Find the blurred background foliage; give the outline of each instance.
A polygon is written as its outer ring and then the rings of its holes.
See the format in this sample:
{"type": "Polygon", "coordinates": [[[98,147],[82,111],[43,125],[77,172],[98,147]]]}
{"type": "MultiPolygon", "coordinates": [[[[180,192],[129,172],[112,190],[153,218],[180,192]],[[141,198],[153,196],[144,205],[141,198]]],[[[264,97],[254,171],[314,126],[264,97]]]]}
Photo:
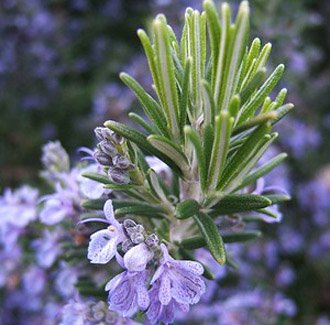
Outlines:
{"type": "MultiPolygon", "coordinates": [[[[151,17],[160,12],[167,14],[170,23],[178,26],[186,6],[201,9],[201,1],[148,0],[137,1],[131,0],[67,0],[1,0],[0,6],[0,187],[14,186],[26,181],[38,184],[39,158],[42,144],[50,140],[58,139],[74,157],[78,146],[93,146],[93,128],[107,119],[126,120],[126,111],[138,108],[133,96],[120,82],[118,76],[119,71],[127,71],[150,88],[150,81],[136,33],[138,27],[147,27],[151,17]]],[[[298,311],[295,321],[300,324],[312,324],[330,309],[330,219],[330,160],[330,115],[329,102],[330,80],[330,2],[326,0],[250,0],[252,11],[252,35],[260,37],[263,42],[270,41],[273,45],[272,64],[286,63],[287,70],[280,86],[289,88],[289,101],[296,103],[296,110],[278,126],[281,136],[277,146],[291,154],[286,166],[293,199],[284,209],[284,223],[274,227],[265,227],[265,243],[274,243],[281,268],[288,265],[294,276],[282,290],[297,303],[298,311]]],[[[270,268],[257,280],[269,285],[278,285],[274,280],[276,269],[270,268]]],[[[231,0],[230,4],[236,9],[238,2],[231,0]]]]}

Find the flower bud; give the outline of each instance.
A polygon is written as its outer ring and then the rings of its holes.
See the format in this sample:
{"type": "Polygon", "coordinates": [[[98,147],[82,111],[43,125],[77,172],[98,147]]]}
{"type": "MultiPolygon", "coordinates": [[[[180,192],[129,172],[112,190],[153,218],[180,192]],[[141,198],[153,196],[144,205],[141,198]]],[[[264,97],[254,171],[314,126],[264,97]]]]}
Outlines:
{"type": "Polygon", "coordinates": [[[159,239],[156,234],[152,233],[154,234],[149,235],[145,240],[145,244],[150,248],[152,248],[158,245],[159,243],[159,239]]]}
{"type": "Polygon", "coordinates": [[[137,224],[131,219],[125,219],[123,222],[124,229],[125,228],[131,228],[136,226],[137,224]]]}
{"type": "Polygon", "coordinates": [[[131,240],[130,239],[126,239],[122,244],[122,249],[124,253],[125,253],[134,246],[131,240]]]}
{"type": "Polygon", "coordinates": [[[131,240],[133,243],[134,244],[138,244],[142,243],[145,239],[144,235],[140,233],[134,233],[133,235],[132,233],[131,240]]]}
{"type": "Polygon", "coordinates": [[[113,141],[117,144],[123,144],[124,140],[124,138],[118,134],[114,132],[112,132],[111,137],[113,141]]]}
{"type": "Polygon", "coordinates": [[[127,169],[132,166],[133,166],[130,162],[125,156],[121,155],[116,155],[113,159],[114,166],[115,166],[120,169],[127,169]]]}
{"type": "Polygon", "coordinates": [[[94,153],[94,159],[100,164],[104,166],[112,166],[112,160],[110,156],[103,152],[99,150],[96,150],[94,153]]]}
{"type": "Polygon", "coordinates": [[[43,146],[42,151],[42,157],[41,159],[43,164],[45,168],[51,172],[59,172],[68,171],[70,167],[70,163],[68,154],[67,153],[59,141],[53,141],[55,142],[50,142],[43,146]]]}
{"type": "Polygon", "coordinates": [[[119,184],[127,184],[130,182],[130,178],[127,172],[124,171],[115,167],[110,167],[109,172],[108,170],[108,175],[111,181],[112,181],[119,184]]]}
{"type": "Polygon", "coordinates": [[[116,155],[118,152],[116,148],[112,142],[108,140],[103,140],[98,144],[98,148],[103,152],[108,155],[112,157],[116,156],[116,155]]]}
{"type": "Polygon", "coordinates": [[[103,127],[98,127],[94,129],[94,131],[95,135],[98,140],[98,141],[109,140],[111,139],[112,135],[111,130],[107,128],[103,127]]]}

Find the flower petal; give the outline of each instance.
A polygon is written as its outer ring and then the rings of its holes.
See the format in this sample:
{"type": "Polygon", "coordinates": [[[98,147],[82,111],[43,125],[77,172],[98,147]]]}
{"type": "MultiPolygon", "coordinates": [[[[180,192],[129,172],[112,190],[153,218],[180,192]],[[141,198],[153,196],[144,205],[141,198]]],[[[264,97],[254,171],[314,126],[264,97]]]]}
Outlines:
{"type": "Polygon", "coordinates": [[[185,274],[181,274],[175,271],[171,271],[169,274],[171,279],[172,287],[172,296],[177,302],[182,303],[194,304],[199,301],[202,294],[204,294],[206,289],[204,281],[201,278],[190,273],[185,274]]]}
{"type": "Polygon", "coordinates": [[[118,286],[122,279],[125,273],[126,272],[123,272],[119,274],[114,277],[107,283],[105,287],[105,291],[108,291],[113,290],[118,286]]]}
{"type": "Polygon", "coordinates": [[[139,306],[142,310],[146,310],[149,306],[150,304],[150,300],[149,296],[148,291],[144,283],[141,283],[141,285],[137,286],[136,290],[137,292],[137,302],[139,306]]]}
{"type": "Polygon", "coordinates": [[[139,272],[145,270],[147,263],[152,259],[154,255],[152,251],[147,247],[145,243],[142,243],[138,245],[131,248],[124,256],[124,264],[128,271],[133,272],[139,272]]]}
{"type": "Polygon", "coordinates": [[[159,293],[158,295],[160,302],[164,305],[168,305],[170,302],[172,297],[171,292],[171,281],[169,277],[166,273],[164,273],[160,281],[159,293]]]}
{"type": "Polygon", "coordinates": [[[88,257],[91,261],[91,263],[102,264],[106,264],[112,259],[116,252],[117,248],[118,241],[118,237],[113,235],[108,229],[104,229],[97,232],[91,235],[88,250],[88,257]]]}
{"type": "Polygon", "coordinates": [[[190,272],[196,275],[202,275],[204,271],[204,269],[202,265],[198,262],[185,260],[180,260],[178,261],[173,261],[172,263],[174,266],[186,271],[190,272]]]}

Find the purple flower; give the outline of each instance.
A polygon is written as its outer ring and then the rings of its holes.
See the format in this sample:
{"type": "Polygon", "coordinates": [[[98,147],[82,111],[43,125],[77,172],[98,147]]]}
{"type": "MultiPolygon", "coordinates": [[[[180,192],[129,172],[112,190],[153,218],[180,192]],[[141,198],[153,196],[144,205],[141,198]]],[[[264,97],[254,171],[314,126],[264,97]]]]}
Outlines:
{"type": "Polygon", "coordinates": [[[185,313],[189,311],[189,304],[183,303],[179,303],[173,299],[166,305],[164,305],[160,302],[159,298],[160,286],[160,282],[156,282],[153,286],[149,293],[151,304],[147,312],[147,316],[150,322],[154,324],[160,321],[164,322],[166,324],[172,323],[174,321],[177,311],[181,311],[185,313]]]}
{"type": "Polygon", "coordinates": [[[124,317],[132,317],[139,309],[143,310],[147,309],[150,303],[149,295],[147,290],[146,283],[149,274],[148,271],[134,272],[124,271],[118,275],[108,282],[105,288],[106,291],[109,291],[108,301],[110,310],[116,311],[124,317]]]}
{"type": "Polygon", "coordinates": [[[45,169],[42,174],[46,180],[52,181],[57,180],[61,175],[61,173],[69,173],[70,163],[69,156],[59,141],[53,141],[55,142],[50,142],[46,144],[42,147],[42,156],[41,160],[43,165],[45,169]]]}
{"type": "Polygon", "coordinates": [[[128,271],[133,272],[137,272],[145,270],[147,263],[153,258],[154,254],[147,246],[144,242],[138,245],[131,248],[124,256],[124,265],[127,269],[128,271]]]}
{"type": "Polygon", "coordinates": [[[34,220],[37,216],[36,208],[38,195],[38,190],[28,186],[23,186],[13,191],[10,189],[5,189],[4,193],[2,197],[0,197],[0,227],[5,224],[10,224],[14,226],[20,227],[24,227],[30,222],[34,220]]]}
{"type": "MultiPolygon", "coordinates": [[[[108,189],[105,189],[103,184],[92,180],[87,178],[80,175],[79,179],[79,183],[80,189],[83,195],[89,199],[96,199],[100,198],[103,194],[109,193],[112,191],[108,189]]],[[[92,164],[82,170],[81,174],[89,172],[92,172],[106,175],[104,172],[102,167],[97,164],[92,164]]]]}
{"type": "Polygon", "coordinates": [[[161,249],[163,253],[161,264],[153,276],[151,283],[153,286],[150,292],[155,299],[151,299],[151,304],[147,313],[148,317],[153,323],[160,319],[157,317],[164,317],[164,319],[170,319],[174,318],[174,309],[178,307],[183,310],[187,310],[189,308],[189,304],[195,304],[200,300],[201,296],[205,293],[206,289],[204,281],[199,277],[203,274],[204,270],[200,263],[192,261],[177,261],[170,256],[165,245],[161,243],[161,249]]]}
{"type": "Polygon", "coordinates": [[[42,209],[39,217],[41,222],[47,225],[54,225],[60,222],[66,218],[73,218],[77,213],[77,209],[79,202],[79,198],[76,193],[69,188],[65,189],[58,184],[56,187],[56,192],[53,194],[47,195],[42,198],[42,201],[45,201],[44,207],[42,209]]]}
{"type": "Polygon", "coordinates": [[[104,206],[104,213],[106,218],[110,225],[108,228],[100,230],[91,235],[88,250],[88,257],[91,261],[91,263],[100,264],[106,264],[113,258],[117,251],[117,246],[126,239],[124,231],[121,224],[115,219],[111,200],[107,200],[104,206]]]}
{"type": "Polygon", "coordinates": [[[43,232],[43,236],[33,241],[32,244],[33,249],[36,251],[36,257],[38,264],[42,267],[48,268],[52,265],[59,254],[61,253],[61,249],[59,245],[59,239],[61,234],[57,229],[51,232],[46,228],[43,232]]]}

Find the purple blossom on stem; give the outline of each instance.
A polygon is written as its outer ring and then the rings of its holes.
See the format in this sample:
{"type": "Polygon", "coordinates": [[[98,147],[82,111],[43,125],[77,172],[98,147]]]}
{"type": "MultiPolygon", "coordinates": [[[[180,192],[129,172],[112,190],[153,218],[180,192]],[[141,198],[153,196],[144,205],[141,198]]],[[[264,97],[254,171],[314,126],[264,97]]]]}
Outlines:
{"type": "Polygon", "coordinates": [[[139,309],[146,310],[150,304],[150,300],[146,284],[147,279],[149,275],[147,270],[140,272],[133,272],[125,271],[116,276],[106,284],[105,291],[109,291],[108,301],[109,305],[109,309],[117,312],[124,317],[132,317],[139,309]]]}
{"type": "Polygon", "coordinates": [[[172,323],[174,320],[176,311],[181,311],[185,313],[189,311],[189,304],[183,303],[179,303],[173,299],[166,305],[162,304],[159,299],[160,287],[160,282],[156,282],[153,286],[149,293],[151,304],[147,312],[147,316],[150,322],[154,324],[160,321],[164,322],[166,324],[172,323]]]}
{"type": "Polygon", "coordinates": [[[137,272],[145,270],[147,263],[153,258],[154,254],[147,246],[144,242],[138,245],[131,248],[124,256],[124,265],[127,269],[128,271],[133,272],[137,272]]]}
{"type": "Polygon", "coordinates": [[[100,264],[105,264],[109,262],[115,255],[117,251],[117,246],[126,239],[124,231],[121,224],[115,219],[111,200],[107,200],[104,206],[104,213],[107,221],[110,225],[108,228],[100,230],[91,235],[88,250],[88,257],[91,261],[91,263],[100,264]]]}
{"type": "Polygon", "coordinates": [[[154,299],[151,299],[151,304],[148,310],[147,315],[150,321],[154,323],[161,319],[165,322],[170,322],[174,317],[174,310],[178,307],[183,310],[187,311],[189,308],[189,304],[195,304],[200,300],[201,296],[205,293],[206,289],[204,281],[199,277],[203,274],[204,270],[200,263],[192,261],[177,261],[170,256],[165,245],[161,243],[161,248],[163,255],[160,266],[156,271],[151,281],[153,286],[150,292],[154,299]]]}
{"type": "Polygon", "coordinates": [[[32,247],[36,252],[36,258],[38,263],[41,267],[48,268],[54,263],[57,257],[61,253],[61,249],[59,245],[59,241],[61,234],[58,230],[54,230],[51,232],[47,229],[45,229],[41,238],[35,239],[32,243],[32,247]]]}
{"type": "Polygon", "coordinates": [[[56,187],[56,192],[52,194],[43,196],[42,199],[45,203],[40,213],[39,217],[41,222],[47,225],[54,225],[60,222],[66,218],[74,218],[77,214],[77,209],[79,201],[79,197],[76,192],[73,192],[71,188],[64,188],[57,184],[56,187]]]}

